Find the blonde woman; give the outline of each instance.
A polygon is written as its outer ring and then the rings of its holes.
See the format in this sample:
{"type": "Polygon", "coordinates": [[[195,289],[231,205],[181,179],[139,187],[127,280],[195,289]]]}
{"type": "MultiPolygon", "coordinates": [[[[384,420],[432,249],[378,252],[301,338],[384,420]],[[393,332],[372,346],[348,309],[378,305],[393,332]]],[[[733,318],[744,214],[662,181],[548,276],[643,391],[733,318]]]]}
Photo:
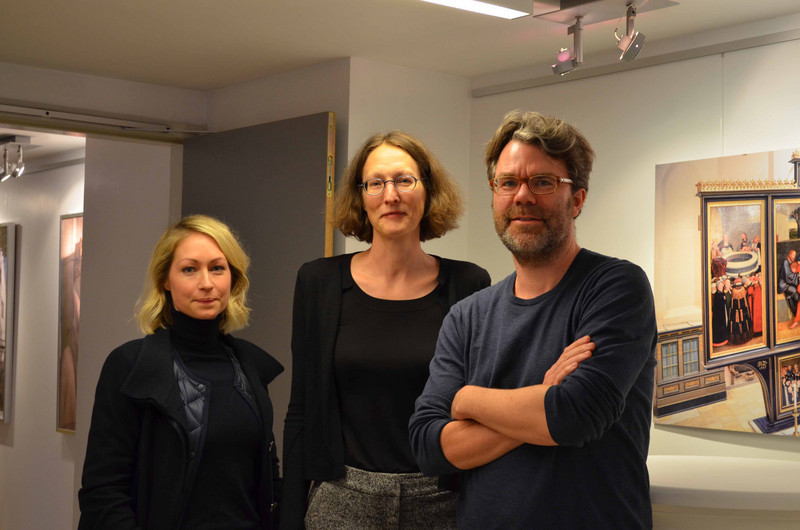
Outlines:
{"type": "Polygon", "coordinates": [[[249,310],[246,305],[248,257],[227,225],[214,218],[198,215],[185,218],[164,232],[152,254],[144,293],[137,308],[137,320],[146,337],[126,343],[110,353],[98,381],[79,498],[81,513],[79,529],[261,529],[273,527],[275,483],[279,478],[272,426],[272,406],[266,387],[284,368],[256,345],[229,335],[247,325],[249,310]]]}

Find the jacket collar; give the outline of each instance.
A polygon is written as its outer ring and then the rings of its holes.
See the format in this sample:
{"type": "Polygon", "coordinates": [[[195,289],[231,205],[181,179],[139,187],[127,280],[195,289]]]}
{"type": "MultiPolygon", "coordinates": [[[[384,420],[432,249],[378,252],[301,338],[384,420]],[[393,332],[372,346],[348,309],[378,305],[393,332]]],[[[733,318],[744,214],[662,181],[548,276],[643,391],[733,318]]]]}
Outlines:
{"type": "Polygon", "coordinates": [[[278,375],[284,371],[284,367],[275,359],[269,354],[257,346],[245,340],[237,339],[228,334],[222,336],[222,341],[231,348],[245,373],[249,378],[253,376],[259,376],[265,386],[274,380],[278,375]]]}
{"type": "Polygon", "coordinates": [[[177,413],[181,407],[181,401],[174,376],[172,349],[169,331],[160,327],[152,334],[144,337],[140,351],[132,368],[121,388],[121,392],[135,400],[152,402],[176,417],[180,419],[183,415],[177,413]]]}

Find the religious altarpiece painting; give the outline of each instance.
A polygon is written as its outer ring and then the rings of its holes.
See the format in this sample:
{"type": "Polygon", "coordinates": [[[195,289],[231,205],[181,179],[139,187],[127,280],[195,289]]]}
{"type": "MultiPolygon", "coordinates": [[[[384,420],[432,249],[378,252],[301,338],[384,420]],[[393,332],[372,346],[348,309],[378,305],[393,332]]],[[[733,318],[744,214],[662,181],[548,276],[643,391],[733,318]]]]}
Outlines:
{"type": "Polygon", "coordinates": [[[771,434],[796,435],[795,376],[800,379],[800,283],[800,152],[775,151],[661,165],[656,168],[655,270],[654,291],[659,332],[654,410],[655,423],[771,434]]]}

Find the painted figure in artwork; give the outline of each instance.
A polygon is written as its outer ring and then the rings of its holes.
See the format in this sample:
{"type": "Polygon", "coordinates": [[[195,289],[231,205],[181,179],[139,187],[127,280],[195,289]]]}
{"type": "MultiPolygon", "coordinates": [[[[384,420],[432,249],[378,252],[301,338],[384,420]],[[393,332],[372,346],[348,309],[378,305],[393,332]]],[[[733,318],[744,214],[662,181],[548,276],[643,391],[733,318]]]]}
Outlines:
{"type": "Polygon", "coordinates": [[[800,282],[800,267],[796,260],[796,252],[793,248],[788,253],[779,270],[777,288],[778,294],[784,294],[788,306],[794,318],[789,328],[794,328],[800,325],[800,318],[797,313],[798,303],[800,296],[798,292],[798,285],[800,282]]]}
{"type": "Polygon", "coordinates": [[[743,231],[741,234],[741,240],[739,246],[739,251],[750,251],[751,249],[751,244],[748,240],[747,238],[747,234],[743,231]]]}
{"type": "Polygon", "coordinates": [[[716,247],[712,247],[711,252],[711,274],[712,278],[720,278],[726,276],[727,266],[727,261],[722,255],[720,250],[716,247]]]}
{"type": "Polygon", "coordinates": [[[732,344],[743,344],[749,341],[753,337],[752,328],[752,320],[746,299],[747,293],[742,278],[738,277],[733,284],[731,307],[729,317],[729,342],[732,344]]]}
{"type": "Polygon", "coordinates": [[[747,301],[752,320],[752,330],[754,335],[760,335],[763,331],[762,291],[760,274],[756,274],[746,280],[745,286],[747,291],[747,301]]]}
{"type": "Polygon", "coordinates": [[[713,346],[722,346],[728,343],[728,313],[724,289],[724,282],[720,280],[712,287],[712,336],[713,346]]]}

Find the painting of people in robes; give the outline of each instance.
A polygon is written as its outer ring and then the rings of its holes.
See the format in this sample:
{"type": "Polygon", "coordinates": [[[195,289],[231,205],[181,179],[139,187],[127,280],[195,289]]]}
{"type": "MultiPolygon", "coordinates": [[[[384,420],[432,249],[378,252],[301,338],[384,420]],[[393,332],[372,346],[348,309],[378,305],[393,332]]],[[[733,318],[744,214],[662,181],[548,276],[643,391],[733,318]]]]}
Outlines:
{"type": "Polygon", "coordinates": [[[62,216],[61,221],[60,275],[60,331],[58,367],[58,389],[57,430],[63,432],[75,432],[76,412],[78,346],[80,311],[80,297],[82,250],[83,217],[80,215],[62,216]]]}
{"type": "Polygon", "coordinates": [[[800,312],[798,308],[800,297],[798,290],[800,283],[800,197],[790,199],[775,199],[774,206],[775,255],[776,274],[774,307],[776,335],[776,343],[781,344],[800,339],[800,312]]]}
{"type": "Polygon", "coordinates": [[[766,346],[765,321],[766,306],[762,278],[764,261],[762,251],[765,206],[763,200],[710,202],[707,206],[708,266],[707,270],[709,291],[710,337],[710,359],[766,346]]]}
{"type": "Polygon", "coordinates": [[[797,402],[800,397],[800,354],[794,353],[779,358],[777,365],[779,371],[778,400],[781,412],[796,411],[800,403],[797,402]]]}
{"type": "Polygon", "coordinates": [[[794,412],[793,377],[800,372],[800,320],[795,324],[800,307],[800,297],[795,296],[800,278],[800,150],[783,149],[656,165],[655,240],[653,289],[659,330],[654,405],[654,424],[794,436],[794,412]]]}

